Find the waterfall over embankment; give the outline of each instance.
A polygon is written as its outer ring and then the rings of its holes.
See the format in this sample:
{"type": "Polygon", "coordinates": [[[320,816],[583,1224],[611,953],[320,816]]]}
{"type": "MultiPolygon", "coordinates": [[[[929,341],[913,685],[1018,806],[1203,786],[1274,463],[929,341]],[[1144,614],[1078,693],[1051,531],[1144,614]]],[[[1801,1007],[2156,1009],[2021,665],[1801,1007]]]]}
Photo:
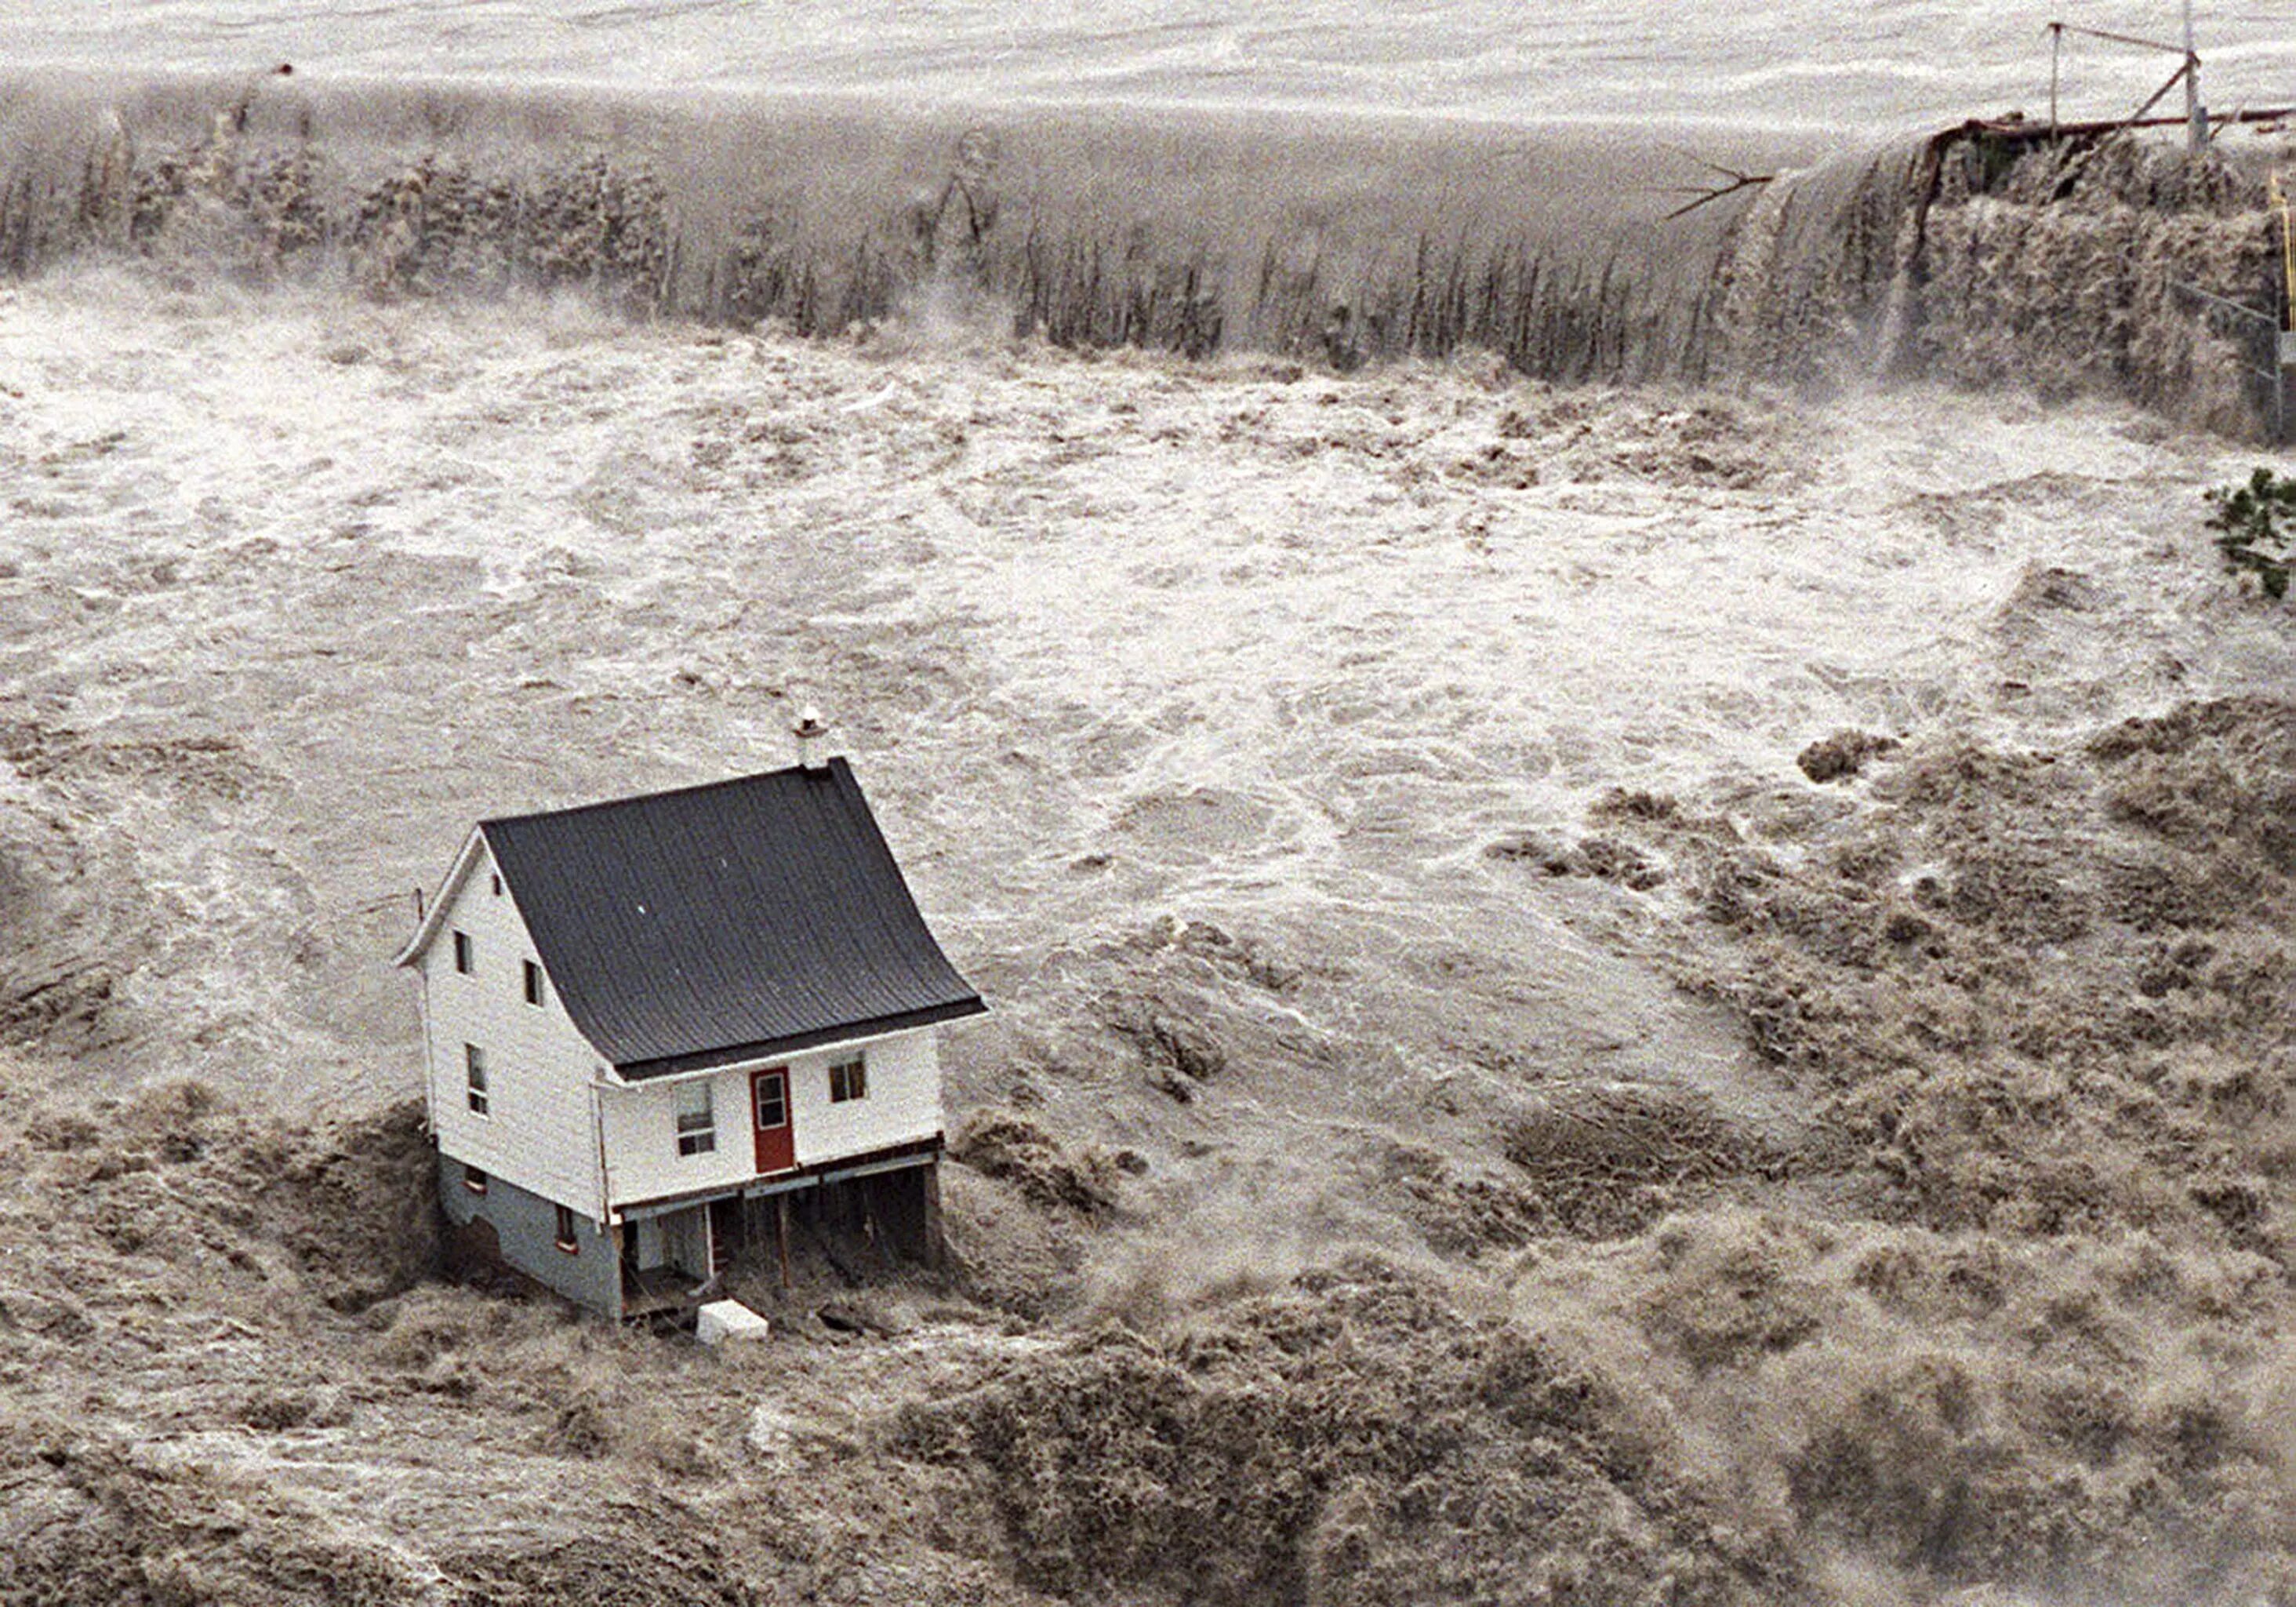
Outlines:
{"type": "Polygon", "coordinates": [[[2270,242],[2259,179],[2214,156],[2194,164],[2124,139],[2004,144],[1969,134],[1833,151],[1744,133],[1145,108],[917,108],[848,97],[699,95],[650,100],[578,90],[334,83],[268,75],[251,80],[28,78],[1,88],[0,264],[20,275],[89,250],[176,259],[249,277],[329,270],[376,296],[578,284],[630,309],[835,332],[933,295],[1062,343],[1272,351],[1337,365],[1486,348],[1527,373],[1563,381],[1841,381],[1905,370],[2126,394],[2237,430],[2265,416],[2234,354],[2170,288],[2180,278],[2233,299],[2253,299],[2270,242]]]}

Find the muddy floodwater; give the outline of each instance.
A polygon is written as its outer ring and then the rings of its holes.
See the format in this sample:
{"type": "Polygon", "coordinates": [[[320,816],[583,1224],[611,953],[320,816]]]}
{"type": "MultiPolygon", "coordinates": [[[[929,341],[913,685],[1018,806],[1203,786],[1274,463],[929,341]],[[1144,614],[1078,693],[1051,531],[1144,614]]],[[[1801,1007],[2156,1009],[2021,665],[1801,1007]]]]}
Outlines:
{"type": "Polygon", "coordinates": [[[1554,390],[1475,360],[1334,374],[1286,361],[1059,351],[930,307],[841,340],[614,319],[574,295],[456,306],[233,288],[93,266],[14,286],[4,305],[8,995],[5,1519],[41,1600],[317,1600],[311,1570],[356,1565],[371,1600],[742,1599],[1006,1597],[1398,1600],[1505,1577],[1739,1601],[2160,1578],[2252,1593],[2285,1585],[2284,1275],[2289,625],[2215,571],[2200,496],[2255,455],[2104,403],[2046,408],[2014,395],[1554,390]],[[472,817],[777,764],[800,703],[829,709],[935,927],[997,1013],[948,1037],[958,1283],[758,1290],[786,1336],[739,1366],[421,1278],[425,1151],[390,1105],[419,1086],[414,1000],[384,963],[472,817]]]}
{"type": "MultiPolygon", "coordinates": [[[[1939,143],[1905,119],[2004,111],[2007,36],[1946,5],[1879,6],[1865,45],[1789,10],[1747,34],[1435,9],[1265,25],[1203,6],[1160,28],[847,6],[826,54],[750,7],[379,6],[331,28],[259,6],[138,4],[0,23],[0,1602],[34,1603],[1560,1603],[2296,1607],[2295,615],[2221,570],[2206,493],[2276,465],[2247,329],[2189,298],[2268,299],[2284,126],[2239,124],[2196,161],[2169,135],[2037,142],[2006,123],[1939,143]],[[389,964],[473,820],[778,767],[806,706],[828,717],[940,942],[993,1012],[946,1031],[948,1267],[933,1273],[829,1234],[731,1277],[774,1336],[723,1355],[442,1276],[414,985],[389,964]],[[1592,122],[1580,94],[1663,100],[1669,127],[1592,122]]],[[[2254,9],[2218,18],[2216,83],[2260,106],[2287,64],[2284,29],[2254,9]]]]}

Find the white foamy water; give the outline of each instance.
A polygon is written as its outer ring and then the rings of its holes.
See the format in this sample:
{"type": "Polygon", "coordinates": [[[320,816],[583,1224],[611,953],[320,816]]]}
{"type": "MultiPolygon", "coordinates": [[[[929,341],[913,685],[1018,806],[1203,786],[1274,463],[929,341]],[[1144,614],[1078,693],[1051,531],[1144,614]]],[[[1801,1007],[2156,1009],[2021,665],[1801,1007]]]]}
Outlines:
{"type": "MultiPolygon", "coordinates": [[[[2177,7],[2152,0],[2024,5],[1907,0],[1847,7],[1801,0],[1757,7],[1565,0],[1532,6],[1487,0],[1262,4],[1212,0],[1152,6],[1086,0],[1054,6],[841,0],[802,5],[732,0],[405,0],[350,7],[293,0],[39,0],[0,16],[0,59],[148,69],[257,70],[284,60],[317,75],[603,81],[644,88],[896,89],[930,98],[1181,101],[1461,114],[1511,119],[1570,118],[1704,119],[1874,129],[2046,108],[2051,20],[2174,43],[2180,32],[2177,7]]],[[[2206,95],[2218,111],[2296,102],[2296,33],[2284,4],[2197,6],[2206,95]]],[[[2091,39],[2070,45],[2062,83],[2068,116],[2126,116],[2174,70],[2175,57],[2091,39]]]]}
{"type": "MultiPolygon", "coordinates": [[[[1979,1502],[2026,1515],[1956,1541],[1938,1588],[2059,1566],[2058,1537],[2128,1528],[2146,1578],[2211,1500],[2268,1531],[2279,1296],[2229,1210],[2223,1263],[2161,1249],[2180,1210],[2270,1198],[2271,1180],[2094,1191],[2149,1214],[2058,1231],[2059,1156],[2042,1153],[1968,1254],[1865,1221],[1831,1173],[1739,1178],[1762,1209],[1618,1246],[1516,1248],[1538,1191],[1602,1173],[1505,1161],[1511,1120],[1620,1083],[1705,1095],[1735,1130],[1791,1131],[1825,1101],[1753,1054],[1745,1021],[1676,981],[1731,963],[1681,847],[1592,841],[1614,789],[1647,790],[1781,866],[1839,865],[1890,825],[1890,774],[1814,783],[1795,756],[1839,730],[2067,756],[2109,722],[2296,678],[2288,619],[2220,575],[2201,500],[2257,458],[2120,405],[1882,384],[1861,348],[1821,398],[1761,388],[1859,316],[1894,235],[1895,169],[1841,160],[1660,229],[1704,160],[1784,168],[1896,131],[2045,102],[2044,13],[1994,6],[1185,5],[1160,8],[532,0],[20,0],[0,15],[1,250],[0,476],[0,1023],[28,1069],[0,1094],[187,1073],[301,1119],[407,1095],[422,1064],[413,988],[386,964],[472,820],[782,765],[794,709],[827,709],[937,932],[996,1012],[948,1034],[949,1125],[1009,1103],[1058,1138],[1136,1147],[1142,1170],[1089,1230],[1000,1205],[980,1172],[948,1174],[967,1259],[1060,1313],[1070,1234],[1089,1232],[1090,1321],[1278,1280],[1356,1245],[1482,1259],[1422,1349],[1361,1367],[1362,1324],[1332,1298],[1344,1366],[1282,1388],[1294,1317],[1237,1341],[1234,1413],[1315,1424],[1407,1365],[1443,1385],[1396,1397],[1467,1453],[1424,1464],[1529,1538],[1491,1578],[1600,1595],[1580,1555],[1655,1547],[1669,1591],[1918,1598],[1841,1540],[1917,1551],[1979,1502]],[[1523,1431],[1523,1470],[1604,1466],[1597,1529],[1476,1447],[1484,1414],[1523,1431]],[[1363,366],[1324,320],[1384,316],[1383,287],[1441,332],[1363,366]],[[1137,1041],[1168,1018],[1221,1051],[1217,1075],[1160,1081],[1137,1041]],[[1884,1472],[1787,1523],[1788,1468],[1884,1472]],[[1654,381],[1557,389],[1508,371],[1491,332],[1557,376],[1654,381]],[[1722,286],[1783,309],[1715,337],[1722,286]],[[1227,313],[1222,340],[1175,339],[1172,309],[1227,313]]],[[[316,1300],[398,1228],[358,1154],[234,1137],[185,1097],[97,1142],[10,1108],[13,1181],[0,1445],[42,1580],[117,1578],[234,1600],[234,1548],[275,1577],[543,1594],[562,1552],[570,1598],[627,1585],[973,1601],[1062,1543],[957,1493],[967,1465],[907,1439],[906,1404],[1037,1379],[1070,1423],[1035,1466],[1121,1459],[1125,1399],[1070,1390],[1054,1332],[954,1325],[818,1349],[789,1327],[766,1368],[675,1365],[443,1291],[333,1320],[316,1300]],[[895,1509],[887,1573],[856,1567],[855,1525],[895,1509]],[[741,1456],[799,1492],[761,1529],[741,1456]]],[[[2130,1085],[2095,1171],[2113,1179],[2149,1121],[2211,1168],[2255,1086],[2200,1037],[2130,1085]]],[[[2213,102],[2296,101],[2284,5],[2202,11],[2213,102]]],[[[2108,1062],[1908,1107],[2063,1127],[2068,1158],[2117,1085],[2108,1062]]],[[[1385,1513],[1379,1451],[1284,1541],[1319,1568],[1385,1513]]],[[[1972,932],[1970,1012],[2113,1004],[2124,972],[2052,998],[1972,932]]],[[[2069,115],[2131,111],[2165,61],[2083,45],[2067,81],[2069,115]]],[[[2028,260],[1970,321],[2008,323],[2133,237],[2028,260]]],[[[2175,250],[2247,263],[2239,217],[2185,230],[2175,250]]],[[[1432,1583],[1462,1563],[1417,1515],[1395,1526],[1432,1583]]],[[[1119,1498],[1140,1533],[1189,1496],[1144,1476],[1119,1498]]],[[[2168,9],[2111,3],[2079,20],[2157,34],[2168,9]]],[[[1980,806],[1971,834],[2052,829],[2005,803],[1980,806]]],[[[1156,1418],[1152,1466],[1211,1418],[1156,1418]]],[[[2285,1158],[2267,1113],[2226,1155],[2285,1158]]],[[[1966,266],[1998,240],[1932,220],[1966,266]]]]}
{"type": "MultiPolygon", "coordinates": [[[[1803,836],[1833,807],[1792,768],[1799,747],[1841,726],[2046,742],[2174,698],[2285,677],[2285,642],[2241,614],[2208,564],[2198,495],[2241,461],[2105,406],[2062,415],[1921,391],[1815,403],[1722,403],[1665,390],[1561,396],[1510,379],[1490,356],[1321,376],[1249,354],[1317,344],[1234,338],[1218,364],[1013,343],[1013,307],[939,280],[903,291],[890,331],[819,343],[610,318],[580,294],[546,301],[509,285],[426,307],[418,275],[283,275],[215,204],[235,152],[227,116],[162,239],[127,234],[128,186],[94,207],[105,250],[150,249],[143,274],[63,260],[0,318],[1,601],[29,800],[60,814],[90,879],[117,891],[119,1066],[136,1074],[178,1066],[286,1092],[403,1087],[414,1073],[412,1002],[379,964],[470,818],[775,765],[791,699],[837,709],[937,921],[992,991],[1029,998],[1041,969],[1169,918],[1252,931],[1348,980],[1325,1019],[1375,1037],[1406,1082],[1472,1064],[1726,1081],[1743,1054],[1732,1030],[1629,955],[1665,939],[1635,907],[1485,853],[1527,832],[1568,840],[1611,786],[1674,791],[1766,832],[1803,836]],[[2003,615],[2030,566],[2077,570],[2096,601],[2077,619],[2003,615]]],[[[1086,6],[1045,22],[980,11],[786,13],[758,7],[375,6],[357,12],[158,4],[50,8],[5,24],[10,58],[107,59],[129,78],[294,58],[296,85],[256,100],[257,131],[307,136],[301,86],[316,78],[322,156],[355,167],[366,117],[452,144],[464,113],[493,105],[557,163],[659,85],[723,87],[741,112],[671,119],[675,201],[725,201],[757,168],[851,180],[805,202],[841,226],[947,168],[945,129],[896,152],[865,116],[781,127],[766,88],[908,86],[915,98],[1040,95],[1570,116],[1598,81],[1686,119],[1931,118],[1924,75],[1997,35],[1943,7],[1879,8],[1883,52],[1831,33],[1617,27],[1567,8],[1530,25],[1472,6],[1271,20],[1202,7],[1143,29],[1086,6]],[[443,73],[532,86],[520,98],[356,83],[443,73]],[[613,79],[614,94],[557,93],[550,75],[613,79]]],[[[1080,211],[1074,259],[1168,228],[1207,235],[1174,258],[1250,286],[1291,275],[1366,307],[1349,281],[1519,212],[1586,256],[1513,260],[1565,279],[1554,316],[1596,376],[1700,372],[1660,357],[1702,301],[1696,234],[1646,231],[1654,283],[1686,263],[1690,287],[1588,335],[1621,261],[1595,243],[1670,192],[1584,129],[1513,148],[1511,129],[1333,135],[1325,119],[1086,110],[1014,119],[1006,221],[1080,211]],[[1023,184],[1034,141],[1084,152],[1023,184]],[[1107,170],[1120,193],[1070,195],[1062,178],[1107,170]]],[[[124,148],[97,95],[35,184],[86,224],[86,182],[124,148]]],[[[1465,267],[1422,276],[1464,295],[1465,267]]]]}
{"type": "Polygon", "coordinates": [[[1916,390],[1813,406],[1643,393],[1552,393],[1473,365],[1336,377],[1134,355],[1094,359],[918,325],[860,346],[619,324],[578,302],[379,306],[91,274],[24,287],[0,315],[0,465],[13,507],[0,544],[11,687],[4,710],[43,808],[61,808],[152,944],[119,990],[144,1071],[194,1058],[205,1074],[294,1089],[401,1086],[414,1074],[412,1004],[381,964],[470,818],[783,763],[783,726],[797,701],[832,709],[943,935],[1001,997],[1027,1000],[1039,967],[1167,918],[1213,921],[1350,978],[1331,1008],[1376,1023],[1406,1069],[1454,1068],[1468,1048],[1585,1071],[1701,1078],[1736,1054],[1729,1032],[1619,955],[1648,938],[1629,906],[1484,852],[1525,830],[1568,840],[1611,785],[1665,790],[1799,837],[1835,806],[1793,771],[1799,747],[1841,726],[2047,743],[2179,697],[2286,684],[2288,638],[2214,574],[2198,495],[2247,461],[2103,406],[2062,413],[1916,390]],[[2051,563],[2083,576],[2070,611],[2013,607],[2021,577],[2051,563]]]}

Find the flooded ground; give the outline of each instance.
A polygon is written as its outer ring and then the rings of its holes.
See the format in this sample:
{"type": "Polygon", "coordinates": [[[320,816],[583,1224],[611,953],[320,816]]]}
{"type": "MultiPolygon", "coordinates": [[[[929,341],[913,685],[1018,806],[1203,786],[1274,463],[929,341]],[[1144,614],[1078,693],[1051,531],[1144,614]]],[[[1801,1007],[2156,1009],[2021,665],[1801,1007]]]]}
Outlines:
{"type": "MultiPolygon", "coordinates": [[[[2218,571],[2202,496],[2268,460],[2243,340],[2179,285],[2263,306],[2280,265],[2265,180],[2292,151],[2285,127],[2240,125],[2194,164],[2176,139],[1927,138],[1962,118],[2046,109],[2048,16],[1928,2],[1688,18],[1676,6],[1013,7],[70,0],[0,21],[0,1599],[12,1603],[1563,1603],[2296,1607],[2291,1324],[2296,724],[2290,614],[2218,571]],[[736,1273],[775,1337],[723,1356],[439,1278],[413,990],[388,964],[472,819],[778,767],[806,704],[828,714],[942,943],[995,1011],[947,1034],[947,1275],[808,1240],[794,1283],[736,1273]]],[[[2219,114],[2296,101],[2280,7],[2199,7],[2204,88],[2219,114]]],[[[2068,117],[2131,111],[2175,56],[2079,38],[2063,62],[2068,117]]],[[[2161,8],[2112,4],[2076,20],[2136,36],[2171,31],[2161,8]]]]}
{"type": "Polygon", "coordinates": [[[832,340],[611,317],[578,296],[431,302],[185,275],[84,265],[11,286],[0,308],[0,839],[10,932],[0,986],[16,1048],[1,1088],[0,1539],[36,1600],[707,1601],[2008,1600],[2287,1602],[2296,1587],[2286,1392],[2291,652],[2287,617],[2217,572],[2201,499],[2257,456],[2119,406],[1907,388],[1807,395],[1546,389],[1481,359],[1332,373],[1287,360],[1060,351],[952,297],[832,340]],[[996,1013],[948,1036],[956,1282],[751,1290],[783,1336],[732,1363],[426,1280],[411,996],[386,963],[472,817],[775,766],[802,703],[828,712],[942,941],[996,1013]]]}

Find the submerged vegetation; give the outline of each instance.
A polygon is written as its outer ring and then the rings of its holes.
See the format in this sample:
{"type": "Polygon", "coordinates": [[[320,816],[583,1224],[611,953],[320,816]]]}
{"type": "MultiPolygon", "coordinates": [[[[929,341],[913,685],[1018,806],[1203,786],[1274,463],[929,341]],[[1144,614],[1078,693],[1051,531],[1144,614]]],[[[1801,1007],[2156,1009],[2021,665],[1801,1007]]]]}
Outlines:
{"type": "Polygon", "coordinates": [[[2206,523],[2218,533],[2215,543],[2227,571],[2237,576],[2252,576],[2266,594],[2275,599],[2285,598],[2289,586],[2292,540],[2296,540],[2296,477],[2282,477],[2267,466],[2258,466],[2245,484],[2214,489],[2205,494],[2214,511],[2206,523]]]}

